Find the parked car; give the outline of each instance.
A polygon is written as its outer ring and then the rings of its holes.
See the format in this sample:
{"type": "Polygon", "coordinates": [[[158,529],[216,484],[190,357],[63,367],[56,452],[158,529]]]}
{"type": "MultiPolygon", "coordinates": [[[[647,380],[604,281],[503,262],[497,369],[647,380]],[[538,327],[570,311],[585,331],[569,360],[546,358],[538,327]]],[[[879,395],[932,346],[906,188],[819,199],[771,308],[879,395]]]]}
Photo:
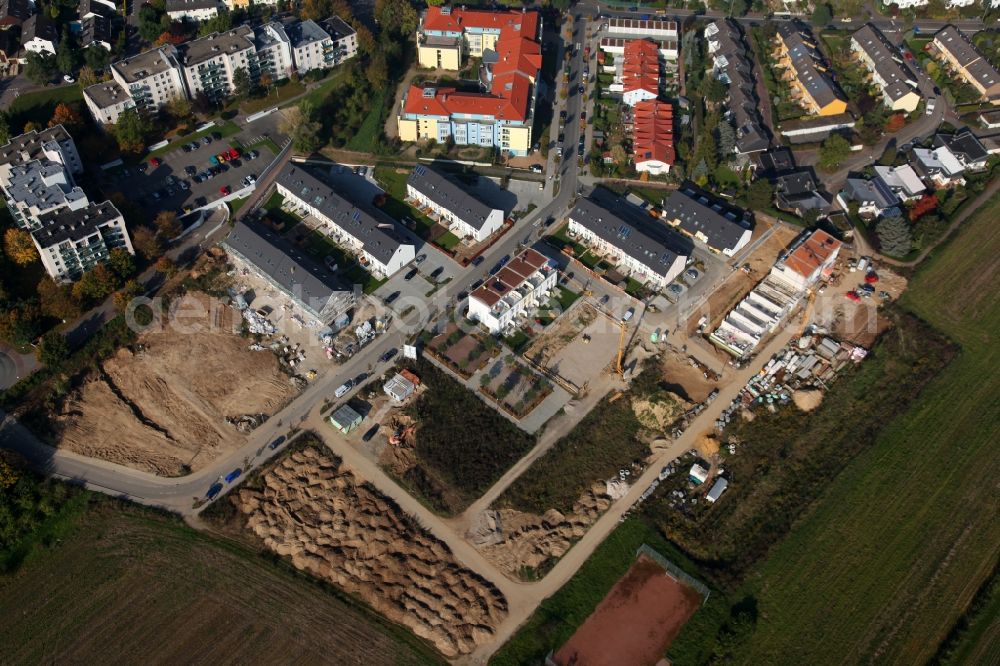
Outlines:
{"type": "Polygon", "coordinates": [[[605,304],[609,301],[610,297],[608,294],[604,294],[600,300],[600,304],[605,304]]]}
{"type": "Polygon", "coordinates": [[[206,135],[206,136],[202,138],[202,144],[205,145],[209,145],[213,142],[211,137],[206,135]]]}
{"type": "Polygon", "coordinates": [[[151,165],[154,169],[158,167],[162,164],[162,160],[158,157],[154,157],[149,160],[150,167],[151,165]]]}
{"type": "Polygon", "coordinates": [[[246,159],[251,160],[255,159],[259,157],[259,152],[256,150],[252,150],[246,155],[246,159]]]}
{"type": "Polygon", "coordinates": [[[269,449],[274,450],[276,449],[284,443],[286,438],[282,435],[273,440],[268,446],[269,449]]]}
{"type": "Polygon", "coordinates": [[[209,500],[215,499],[224,487],[222,483],[214,483],[208,490],[205,497],[209,500]]]}
{"type": "Polygon", "coordinates": [[[622,318],[622,322],[627,322],[631,319],[635,312],[634,308],[629,308],[624,314],[622,318]]]}
{"type": "Polygon", "coordinates": [[[688,269],[685,274],[688,278],[695,279],[697,279],[700,275],[697,270],[693,269],[688,269]]]}
{"type": "Polygon", "coordinates": [[[421,254],[417,255],[415,259],[415,263],[418,264],[422,263],[426,258],[426,254],[421,254]]]}
{"type": "Polygon", "coordinates": [[[225,482],[231,483],[241,476],[242,471],[240,468],[236,468],[229,473],[225,477],[225,482]]]}
{"type": "Polygon", "coordinates": [[[334,272],[338,269],[338,265],[333,255],[327,255],[324,259],[324,263],[329,270],[334,272]]]}
{"type": "Polygon", "coordinates": [[[231,189],[227,184],[226,186],[222,186],[219,190],[221,195],[228,195],[231,193],[231,189]]]}
{"type": "Polygon", "coordinates": [[[177,184],[180,189],[186,191],[187,191],[191,188],[190,187],[189,183],[185,180],[180,180],[177,184]]]}
{"type": "Polygon", "coordinates": [[[227,154],[229,160],[233,160],[240,157],[239,151],[235,148],[230,147],[227,154]]]}
{"type": "Polygon", "coordinates": [[[484,262],[485,258],[481,255],[475,258],[472,262],[473,267],[474,266],[478,266],[480,265],[484,262]]]}
{"type": "Polygon", "coordinates": [[[191,165],[190,165],[184,168],[184,170],[186,174],[190,176],[194,176],[197,172],[197,168],[191,165]]]}
{"type": "Polygon", "coordinates": [[[349,380],[340,386],[335,390],[335,397],[340,398],[350,390],[353,386],[353,380],[349,380]]]}
{"type": "Polygon", "coordinates": [[[539,174],[543,172],[543,170],[542,166],[537,164],[534,164],[529,167],[530,171],[534,173],[539,173],[539,174]]]}
{"type": "Polygon", "coordinates": [[[75,78],[68,74],[63,75],[63,79],[65,82],[71,84],[76,82],[75,78]]]}
{"type": "Polygon", "coordinates": [[[395,348],[391,348],[381,355],[380,362],[384,363],[390,361],[399,351],[395,348]]]}
{"type": "Polygon", "coordinates": [[[191,152],[191,149],[190,144],[183,144],[181,148],[186,153],[191,152]]]}
{"type": "Polygon", "coordinates": [[[442,274],[444,270],[443,266],[436,268],[432,273],[431,271],[430,278],[435,279],[442,274]]]}
{"type": "Polygon", "coordinates": [[[378,433],[380,426],[377,424],[373,426],[363,435],[362,439],[365,443],[369,441],[378,433]]]}
{"type": "Polygon", "coordinates": [[[400,291],[393,292],[384,299],[385,304],[390,304],[396,300],[400,295],[400,291]]]}

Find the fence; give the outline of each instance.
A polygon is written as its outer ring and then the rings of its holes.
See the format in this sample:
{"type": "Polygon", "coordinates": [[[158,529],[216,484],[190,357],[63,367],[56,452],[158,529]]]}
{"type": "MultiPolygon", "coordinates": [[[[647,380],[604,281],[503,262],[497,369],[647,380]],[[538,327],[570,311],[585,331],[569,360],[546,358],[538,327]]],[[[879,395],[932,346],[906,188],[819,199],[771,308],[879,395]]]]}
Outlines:
{"type": "Polygon", "coordinates": [[[706,585],[687,574],[651,547],[646,544],[642,544],[637,550],[636,557],[643,555],[647,556],[665,569],[666,572],[677,580],[694,589],[702,596],[702,606],[707,601],[710,595],[710,591],[706,585]]]}

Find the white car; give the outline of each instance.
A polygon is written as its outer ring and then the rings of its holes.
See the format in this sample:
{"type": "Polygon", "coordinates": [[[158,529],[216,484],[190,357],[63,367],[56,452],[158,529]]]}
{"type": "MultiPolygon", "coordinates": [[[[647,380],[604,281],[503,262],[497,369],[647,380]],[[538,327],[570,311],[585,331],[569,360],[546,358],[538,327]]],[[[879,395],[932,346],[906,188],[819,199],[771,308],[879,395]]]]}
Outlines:
{"type": "Polygon", "coordinates": [[[338,398],[342,397],[345,394],[353,387],[353,380],[349,380],[337,388],[334,395],[338,398]]]}
{"type": "Polygon", "coordinates": [[[928,101],[925,112],[925,115],[932,115],[935,109],[935,105],[936,100],[932,99],[928,101]]]}
{"type": "Polygon", "coordinates": [[[76,80],[71,75],[67,74],[62,77],[65,82],[70,84],[75,83],[76,80]]]}
{"type": "Polygon", "coordinates": [[[627,322],[631,319],[634,314],[635,310],[634,308],[629,308],[624,314],[621,320],[623,323],[627,322]]]}

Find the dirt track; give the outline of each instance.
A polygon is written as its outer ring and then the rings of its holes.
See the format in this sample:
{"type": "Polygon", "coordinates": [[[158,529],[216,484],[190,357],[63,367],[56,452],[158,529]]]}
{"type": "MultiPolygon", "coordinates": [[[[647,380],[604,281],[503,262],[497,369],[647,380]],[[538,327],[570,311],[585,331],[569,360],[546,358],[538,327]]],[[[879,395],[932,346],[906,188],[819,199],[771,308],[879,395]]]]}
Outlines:
{"type": "MultiPolygon", "coordinates": [[[[176,476],[199,469],[221,455],[242,445],[246,437],[224,419],[249,414],[271,414],[295,392],[287,377],[281,373],[273,353],[248,351],[249,340],[233,333],[233,311],[227,307],[217,314],[184,320],[186,325],[198,324],[204,331],[184,333],[169,324],[141,335],[135,352],[123,349],[102,364],[100,370],[85,378],[82,385],[68,396],[56,418],[61,432],[55,445],[75,452],[164,476],[176,476]]],[[[208,306],[207,296],[187,296],[195,306],[208,306]]]]}

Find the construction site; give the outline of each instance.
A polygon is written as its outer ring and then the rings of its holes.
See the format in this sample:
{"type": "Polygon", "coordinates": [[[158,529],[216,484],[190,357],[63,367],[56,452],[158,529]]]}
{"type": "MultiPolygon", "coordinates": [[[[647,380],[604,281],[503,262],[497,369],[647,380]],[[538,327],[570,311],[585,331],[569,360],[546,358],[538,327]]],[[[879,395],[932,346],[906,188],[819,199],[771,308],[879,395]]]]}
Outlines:
{"type": "Polygon", "coordinates": [[[163,476],[185,475],[240,447],[249,433],[298,393],[296,381],[280,369],[275,353],[250,350],[250,341],[240,335],[240,314],[201,293],[184,296],[185,326],[175,326],[168,321],[141,334],[134,345],[120,350],[90,373],[64,398],[60,410],[54,415],[56,434],[53,445],[78,453],[163,476]]]}

